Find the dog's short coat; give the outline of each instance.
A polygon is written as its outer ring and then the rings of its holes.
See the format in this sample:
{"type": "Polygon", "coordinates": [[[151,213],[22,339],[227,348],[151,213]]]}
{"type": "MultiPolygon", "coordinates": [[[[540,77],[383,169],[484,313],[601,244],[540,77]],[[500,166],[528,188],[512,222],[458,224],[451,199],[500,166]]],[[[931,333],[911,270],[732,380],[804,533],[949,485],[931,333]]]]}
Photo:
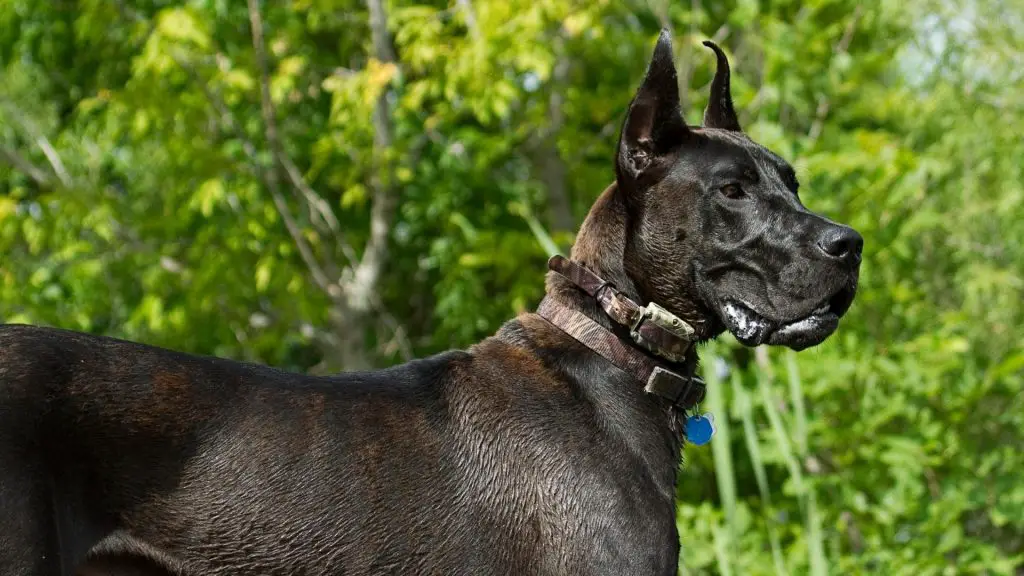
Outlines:
{"type": "MultiPolygon", "coordinates": [[[[18,576],[72,575],[85,557],[80,574],[187,574],[191,575],[340,574],[559,574],[674,575],[679,548],[673,509],[685,414],[536,314],[523,314],[468,351],[452,351],[380,371],[315,378],[218,358],[199,357],[108,338],[31,326],[4,326],[0,339],[0,574],[18,576]]],[[[742,135],[729,93],[729,64],[717,46],[718,68],[702,128],[689,127],[682,119],[669,37],[664,32],[621,131],[614,183],[600,196],[582,227],[571,256],[638,302],[656,302],[694,326],[698,342],[728,329],[745,344],[815,345],[829,335],[854,298],[862,243],[856,232],[805,210],[798,199],[795,173],[785,161],[742,135]]],[[[547,297],[585,314],[611,331],[618,331],[590,298],[560,276],[548,275],[547,297]]],[[[692,375],[698,358],[692,348],[683,363],[668,368],[692,375]]]]}

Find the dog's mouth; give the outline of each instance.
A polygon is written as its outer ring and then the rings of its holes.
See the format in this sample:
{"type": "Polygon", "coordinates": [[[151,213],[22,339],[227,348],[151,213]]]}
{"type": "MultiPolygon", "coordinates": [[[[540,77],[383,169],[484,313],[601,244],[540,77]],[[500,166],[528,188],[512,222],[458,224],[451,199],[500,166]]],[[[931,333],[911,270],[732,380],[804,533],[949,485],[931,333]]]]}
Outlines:
{"type": "Polygon", "coordinates": [[[787,346],[795,350],[801,350],[821,343],[838,327],[839,319],[852,303],[853,297],[853,289],[840,291],[809,313],[786,321],[772,320],[760,314],[744,303],[734,300],[727,300],[721,304],[719,313],[727,329],[745,346],[757,346],[763,344],[787,346]]]}

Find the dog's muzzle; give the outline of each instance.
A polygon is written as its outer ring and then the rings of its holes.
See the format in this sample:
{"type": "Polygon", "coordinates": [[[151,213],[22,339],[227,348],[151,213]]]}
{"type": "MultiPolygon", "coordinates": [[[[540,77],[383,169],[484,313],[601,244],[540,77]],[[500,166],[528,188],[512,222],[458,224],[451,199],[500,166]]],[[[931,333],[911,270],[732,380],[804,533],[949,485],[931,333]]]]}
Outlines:
{"type": "Polygon", "coordinates": [[[787,320],[773,320],[759,313],[752,307],[738,300],[725,300],[718,307],[720,316],[727,329],[744,345],[753,346],[764,344],[787,346],[795,350],[801,350],[821,343],[837,329],[840,317],[846,312],[852,302],[855,292],[855,284],[841,289],[809,313],[787,320]]]}

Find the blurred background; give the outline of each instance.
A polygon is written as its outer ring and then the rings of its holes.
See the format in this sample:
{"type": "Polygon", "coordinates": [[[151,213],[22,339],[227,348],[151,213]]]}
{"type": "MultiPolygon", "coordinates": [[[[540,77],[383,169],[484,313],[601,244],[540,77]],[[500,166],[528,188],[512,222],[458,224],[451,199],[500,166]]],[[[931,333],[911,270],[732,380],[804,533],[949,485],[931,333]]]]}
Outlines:
{"type": "Polygon", "coordinates": [[[795,163],[808,207],[856,227],[867,239],[859,296],[834,338],[800,355],[778,349],[746,350],[726,335],[702,353],[720,433],[710,447],[687,449],[678,488],[682,574],[1024,574],[1024,138],[1024,2],[1020,0],[860,0],[760,1],[380,0],[193,0],[0,0],[0,320],[52,325],[316,373],[381,366],[477,341],[541,299],[547,254],[566,251],[591,202],[611,181],[618,128],[662,26],[672,29],[686,118],[699,123],[715,60],[699,42],[713,37],[732,57],[734,98],[748,134],[795,163]]]}

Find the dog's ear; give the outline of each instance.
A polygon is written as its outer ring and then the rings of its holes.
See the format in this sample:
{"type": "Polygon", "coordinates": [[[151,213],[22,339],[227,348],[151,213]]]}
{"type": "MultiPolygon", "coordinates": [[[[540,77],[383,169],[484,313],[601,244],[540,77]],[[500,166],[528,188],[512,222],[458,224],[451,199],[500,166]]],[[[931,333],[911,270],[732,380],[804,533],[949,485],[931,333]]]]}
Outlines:
{"type": "Polygon", "coordinates": [[[704,126],[738,132],[741,130],[731,97],[730,82],[730,69],[728,60],[721,48],[709,40],[702,43],[715,52],[717,61],[716,72],[712,82],[710,99],[704,114],[704,126]]]}
{"type": "Polygon", "coordinates": [[[644,80],[630,105],[620,138],[616,166],[620,179],[624,178],[631,182],[638,180],[659,158],[672,152],[688,137],[689,131],[683,119],[680,108],[677,74],[674,66],[670,34],[662,29],[644,80]]]}

